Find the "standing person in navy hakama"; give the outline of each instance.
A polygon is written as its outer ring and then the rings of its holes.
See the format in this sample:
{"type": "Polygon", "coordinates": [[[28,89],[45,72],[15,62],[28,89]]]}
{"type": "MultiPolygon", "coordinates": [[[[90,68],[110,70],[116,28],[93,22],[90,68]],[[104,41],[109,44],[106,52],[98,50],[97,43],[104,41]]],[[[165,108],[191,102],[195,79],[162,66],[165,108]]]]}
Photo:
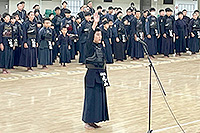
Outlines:
{"type": "Polygon", "coordinates": [[[169,58],[169,54],[173,54],[174,53],[174,49],[175,47],[173,42],[174,32],[174,24],[175,20],[173,16],[172,15],[172,10],[170,8],[166,8],[165,10],[166,14],[164,17],[164,23],[162,28],[164,29],[160,31],[164,32],[162,33],[161,33],[163,38],[162,39],[162,46],[161,51],[165,58],[169,58]]]}
{"type": "Polygon", "coordinates": [[[160,36],[160,32],[158,19],[155,16],[155,10],[156,12],[155,8],[151,8],[150,11],[151,14],[146,20],[145,26],[146,34],[147,35],[145,40],[146,40],[148,47],[148,51],[151,58],[155,58],[156,57],[152,56],[157,54],[157,41],[160,36]]]}
{"type": "Polygon", "coordinates": [[[39,54],[38,63],[43,66],[42,67],[43,69],[47,69],[47,65],[51,65],[53,64],[52,55],[52,42],[56,41],[54,39],[54,37],[53,32],[51,28],[51,22],[49,18],[45,18],[43,24],[43,28],[40,29],[38,37],[39,47],[39,54]]]}
{"type": "Polygon", "coordinates": [[[67,34],[67,27],[65,26],[63,26],[61,32],[63,33],[59,35],[58,40],[58,44],[60,47],[60,62],[62,66],[62,63],[65,68],[66,64],[66,63],[70,63],[71,61],[71,56],[70,52],[71,46],[71,40],[69,36],[67,34]]]}
{"type": "Polygon", "coordinates": [[[33,70],[32,67],[37,67],[37,36],[38,34],[37,29],[37,25],[34,21],[34,12],[30,11],[28,14],[28,20],[24,22],[23,29],[23,38],[22,49],[20,59],[19,65],[27,68],[27,71],[31,71],[33,70]]]}
{"type": "Polygon", "coordinates": [[[136,11],[136,19],[132,22],[132,26],[131,27],[132,33],[134,37],[133,39],[132,37],[132,42],[135,42],[131,44],[135,45],[133,47],[132,45],[131,58],[133,58],[135,60],[139,60],[139,58],[144,58],[144,52],[143,47],[141,43],[137,41],[137,38],[141,38],[139,39],[144,40],[144,32],[145,30],[143,26],[143,21],[141,20],[141,16],[140,11],[136,11]]]}
{"type": "Polygon", "coordinates": [[[13,52],[14,58],[14,66],[19,66],[19,64],[21,53],[21,49],[22,41],[23,37],[22,39],[23,34],[22,25],[19,20],[19,15],[17,13],[13,13],[13,15],[11,21],[13,29],[13,41],[15,48],[13,52]]]}
{"type": "MultiPolygon", "coordinates": [[[[160,33],[164,33],[164,30],[163,32],[164,29],[163,28],[164,24],[163,26],[164,22],[164,19],[165,13],[163,9],[161,9],[159,10],[159,14],[160,16],[158,18],[159,23],[160,33]]],[[[157,51],[160,55],[162,52],[161,53],[162,43],[162,36],[158,38],[157,51]]]]}
{"type": "Polygon", "coordinates": [[[13,43],[13,39],[12,24],[10,22],[10,15],[8,13],[4,13],[3,16],[4,22],[1,23],[0,28],[0,68],[4,69],[3,70],[3,74],[7,74],[10,73],[6,70],[9,69],[13,68],[14,63],[13,52],[14,47],[13,43]]]}
{"type": "Polygon", "coordinates": [[[113,29],[114,30],[115,44],[114,42],[115,46],[114,45],[115,49],[115,53],[114,53],[116,61],[122,61],[125,59],[124,55],[125,57],[124,51],[125,53],[124,47],[125,49],[125,44],[127,40],[127,35],[125,27],[125,25],[122,20],[123,13],[120,10],[117,14],[118,19],[115,21],[113,29]]]}
{"type": "Polygon", "coordinates": [[[192,54],[198,53],[199,51],[200,46],[199,42],[200,38],[200,18],[198,18],[196,13],[193,13],[193,17],[190,22],[188,27],[189,31],[189,38],[190,36],[188,43],[189,50],[193,53],[192,54]]]}
{"type": "Polygon", "coordinates": [[[112,44],[110,33],[109,28],[109,22],[107,21],[103,21],[103,26],[101,30],[102,30],[102,43],[105,49],[106,57],[106,63],[110,64],[113,63],[112,50],[111,44],[112,44]]]}
{"type": "Polygon", "coordinates": [[[181,56],[181,52],[186,52],[186,45],[187,31],[187,27],[186,23],[183,19],[183,13],[181,12],[178,13],[178,18],[175,22],[175,35],[176,39],[175,46],[176,52],[176,56],[181,56]]]}
{"type": "Polygon", "coordinates": [[[86,62],[87,72],[85,76],[85,92],[84,105],[82,119],[84,121],[86,130],[87,129],[93,129],[102,127],[96,124],[97,123],[109,120],[108,109],[107,104],[106,87],[109,86],[109,82],[108,82],[106,69],[105,54],[103,50],[103,44],[101,43],[102,35],[101,30],[95,27],[98,25],[99,19],[98,13],[94,13],[94,22],[92,28],[91,27],[88,33],[89,33],[88,43],[86,45],[87,49],[86,54],[86,62]]]}
{"type": "Polygon", "coordinates": [[[88,32],[91,27],[92,24],[91,19],[91,14],[88,12],[86,12],[85,15],[85,21],[84,19],[80,26],[79,31],[79,63],[85,63],[85,60],[86,56],[85,58],[86,50],[86,45],[88,38],[88,32]]]}

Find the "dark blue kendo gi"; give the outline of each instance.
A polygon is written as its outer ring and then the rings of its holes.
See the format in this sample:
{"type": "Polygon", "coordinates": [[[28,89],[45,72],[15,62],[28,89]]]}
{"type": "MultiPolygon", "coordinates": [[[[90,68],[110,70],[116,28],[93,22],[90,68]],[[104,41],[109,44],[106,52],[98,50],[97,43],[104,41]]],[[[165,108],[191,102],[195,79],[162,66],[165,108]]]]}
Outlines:
{"type": "Polygon", "coordinates": [[[64,36],[63,34],[60,34],[58,38],[58,44],[60,47],[60,61],[61,65],[63,63],[70,63],[71,61],[71,56],[69,46],[71,47],[71,40],[69,36],[67,35],[64,36]]]}
{"type": "Polygon", "coordinates": [[[109,39],[111,39],[110,33],[109,29],[106,30],[103,26],[101,30],[102,30],[102,41],[104,42],[105,46],[106,61],[106,63],[110,64],[113,63],[112,50],[112,49],[109,39]]]}
{"type": "Polygon", "coordinates": [[[199,52],[200,44],[199,45],[200,35],[200,18],[195,19],[197,20],[193,19],[191,20],[188,27],[189,29],[189,38],[190,36],[188,43],[189,50],[194,54],[194,53],[199,52]],[[191,35],[192,32],[195,36],[193,38],[191,35]]]}
{"type": "MultiPolygon", "coordinates": [[[[158,19],[159,23],[160,33],[164,33],[163,29],[164,23],[164,16],[159,16],[158,19]]],[[[157,51],[160,55],[161,54],[162,42],[162,34],[158,39],[157,47],[157,51]]]]}
{"type": "Polygon", "coordinates": [[[177,19],[175,22],[175,28],[174,26],[175,30],[174,28],[175,32],[175,36],[177,37],[177,36],[180,38],[176,39],[175,46],[176,53],[186,52],[186,38],[185,38],[187,35],[187,26],[184,20],[183,19],[181,20],[182,19],[177,19]]]}
{"type": "Polygon", "coordinates": [[[145,40],[148,46],[148,51],[150,56],[158,54],[157,53],[157,38],[160,33],[159,24],[158,19],[154,16],[149,16],[146,20],[145,26],[146,36],[149,35],[151,35],[151,38],[147,38],[147,36],[145,40]]]}
{"type": "Polygon", "coordinates": [[[55,61],[58,55],[59,51],[58,45],[57,40],[58,42],[58,37],[60,34],[61,27],[62,17],[61,15],[57,15],[53,18],[52,23],[54,24],[54,28],[56,33],[56,37],[55,35],[56,40],[55,45],[53,47],[53,61],[55,61]]]}
{"type": "Polygon", "coordinates": [[[113,20],[111,21],[116,22],[114,20],[114,16],[111,14],[107,13],[105,16],[106,19],[107,17],[107,20],[113,20]]]}
{"type": "MultiPolygon", "coordinates": [[[[66,26],[68,31],[67,33],[70,34],[77,35],[78,34],[77,31],[75,24],[71,17],[70,18],[66,18],[66,17],[62,19],[61,26],[66,26]]],[[[70,52],[71,54],[71,59],[75,59],[75,47],[74,40],[72,40],[72,44],[70,52]]]]}
{"type": "Polygon", "coordinates": [[[30,22],[32,21],[28,20],[24,22],[23,29],[23,38],[22,49],[20,58],[20,62],[19,65],[25,67],[37,67],[37,49],[36,44],[38,41],[37,39],[38,35],[37,24],[34,22],[30,22]],[[25,48],[24,46],[24,43],[27,43],[28,47],[29,48],[25,48]]]}
{"type": "Polygon", "coordinates": [[[48,65],[52,65],[53,64],[52,55],[52,48],[53,50],[52,42],[56,41],[52,39],[54,39],[54,37],[53,32],[51,28],[46,28],[44,27],[40,29],[38,37],[39,47],[39,55],[38,62],[39,64],[44,66],[48,65]]]}
{"type": "Polygon", "coordinates": [[[174,25],[175,20],[173,16],[169,16],[165,15],[164,18],[163,30],[161,31],[164,33],[161,33],[163,38],[162,39],[162,44],[161,53],[165,55],[166,56],[170,55],[168,54],[173,54],[174,52],[175,47],[173,41],[174,25]],[[164,39],[163,34],[166,34],[167,36],[167,38],[165,38],[164,39]]]}
{"type": "Polygon", "coordinates": [[[19,66],[19,64],[21,53],[22,38],[23,34],[22,25],[18,22],[16,20],[15,24],[12,25],[13,29],[13,41],[15,48],[13,52],[14,58],[14,66],[19,66]]]}
{"type": "Polygon", "coordinates": [[[143,21],[141,19],[142,18],[138,19],[134,19],[134,20],[131,25],[131,32],[132,30],[131,34],[133,34],[132,38],[131,38],[133,43],[131,44],[135,46],[132,46],[131,54],[131,58],[135,58],[134,57],[138,59],[140,58],[144,58],[144,52],[143,47],[141,43],[135,40],[135,37],[137,37],[141,39],[142,40],[144,40],[144,34],[145,28],[143,26],[143,21]]]}
{"type": "Polygon", "coordinates": [[[89,40],[86,47],[87,51],[86,52],[86,63],[87,71],[85,77],[85,91],[84,106],[82,120],[86,123],[96,123],[109,120],[106,91],[106,86],[110,86],[109,85],[107,78],[106,70],[105,65],[105,54],[103,51],[103,46],[101,43],[97,44],[93,42],[94,31],[92,29],[89,34],[89,40]]]}
{"type": "Polygon", "coordinates": [[[125,44],[127,40],[127,35],[126,31],[125,26],[122,20],[117,19],[115,22],[113,27],[115,40],[114,45],[115,45],[114,47],[115,51],[114,56],[115,54],[115,59],[122,61],[125,59],[125,55],[124,51],[125,53],[124,47],[125,49],[125,44]],[[116,42],[116,38],[118,37],[120,41],[118,42],[116,42]]]}
{"type": "Polygon", "coordinates": [[[88,38],[88,32],[91,27],[92,23],[85,20],[81,23],[81,25],[79,29],[79,55],[80,53],[79,59],[79,63],[85,63],[85,60],[86,56],[85,58],[86,50],[86,45],[88,38]]]}
{"type": "MultiPolygon", "coordinates": [[[[187,16],[183,16],[183,20],[184,20],[187,26],[187,35],[189,35],[189,23],[191,19],[189,19],[191,18],[187,16]]],[[[189,38],[187,36],[186,41],[186,48],[188,48],[188,44],[189,38]]]]}
{"type": "Polygon", "coordinates": [[[127,40],[125,46],[125,58],[127,53],[128,56],[131,56],[131,22],[136,19],[135,18],[133,15],[127,15],[125,16],[124,16],[122,20],[123,22],[127,20],[128,22],[127,26],[126,24],[125,27],[127,34],[127,40]]]}
{"type": "Polygon", "coordinates": [[[13,68],[14,63],[13,52],[13,47],[14,47],[13,43],[13,39],[12,26],[10,22],[6,23],[7,22],[2,22],[0,26],[0,44],[3,44],[4,48],[4,49],[2,52],[0,49],[0,68],[10,69],[13,68]]]}
{"type": "Polygon", "coordinates": [[[19,19],[20,19],[22,23],[26,21],[26,11],[24,9],[21,11],[17,10],[16,13],[19,14],[19,19]]]}

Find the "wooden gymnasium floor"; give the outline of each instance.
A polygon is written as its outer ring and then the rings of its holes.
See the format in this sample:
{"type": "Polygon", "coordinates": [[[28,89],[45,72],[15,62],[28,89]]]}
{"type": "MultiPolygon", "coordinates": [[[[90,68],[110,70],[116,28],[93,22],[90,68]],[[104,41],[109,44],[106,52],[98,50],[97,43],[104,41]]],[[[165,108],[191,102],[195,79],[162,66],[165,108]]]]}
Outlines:
{"type": "MultiPolygon", "coordinates": [[[[0,133],[144,133],[147,131],[148,109],[148,82],[149,74],[148,63],[145,58],[140,61],[133,61],[129,59],[129,60],[122,63],[118,62],[108,66],[108,71],[111,87],[107,88],[107,92],[109,107],[110,121],[103,123],[99,123],[104,127],[100,129],[91,131],[85,130],[83,122],[81,121],[84,91],[83,86],[83,79],[86,70],[83,65],[77,64],[75,60],[65,68],[61,67],[57,62],[54,66],[50,66],[48,70],[43,70],[39,67],[34,69],[34,72],[25,72],[25,69],[20,67],[11,71],[12,73],[8,75],[4,75],[0,74],[0,133]]],[[[185,54],[184,56],[178,57],[172,57],[169,59],[165,59],[160,56],[153,60],[156,68],[167,94],[167,99],[177,118],[183,127],[186,133],[196,133],[200,132],[200,54],[191,56],[185,54]]],[[[153,77],[153,98],[152,127],[154,131],[153,133],[181,133],[181,131],[173,119],[164,101],[156,82],[154,74],[153,77]]]]}

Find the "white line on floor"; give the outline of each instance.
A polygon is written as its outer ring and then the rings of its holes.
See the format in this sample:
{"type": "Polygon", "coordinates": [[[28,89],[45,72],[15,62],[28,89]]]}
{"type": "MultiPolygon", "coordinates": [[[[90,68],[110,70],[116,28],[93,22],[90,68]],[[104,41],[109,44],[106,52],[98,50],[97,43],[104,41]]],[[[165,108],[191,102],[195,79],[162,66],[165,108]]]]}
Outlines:
{"type": "MultiPolygon", "coordinates": [[[[173,126],[160,129],[155,130],[152,132],[159,132],[171,129],[179,127],[178,125],[174,126],[173,126]]],[[[180,125],[183,126],[184,126],[192,124],[199,122],[200,122],[200,120],[197,120],[195,121],[190,122],[186,123],[180,125]]]]}

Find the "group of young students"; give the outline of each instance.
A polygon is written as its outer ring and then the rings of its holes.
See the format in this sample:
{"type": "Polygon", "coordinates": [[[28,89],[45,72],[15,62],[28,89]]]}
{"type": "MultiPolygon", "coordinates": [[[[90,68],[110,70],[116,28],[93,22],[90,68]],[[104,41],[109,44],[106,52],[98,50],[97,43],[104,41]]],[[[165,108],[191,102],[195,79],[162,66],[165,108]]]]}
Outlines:
{"type": "Polygon", "coordinates": [[[78,55],[79,63],[85,64],[87,46],[89,34],[88,33],[93,23],[93,14],[97,11],[100,18],[98,25],[102,33],[102,39],[103,49],[106,55],[106,63],[110,64],[114,62],[114,58],[117,61],[122,61],[130,57],[135,60],[139,60],[140,58],[144,58],[144,51],[142,45],[138,40],[139,38],[147,43],[148,52],[153,59],[154,55],[161,54],[168,58],[170,54],[176,53],[176,56],[181,56],[181,53],[190,50],[194,54],[199,52],[200,24],[199,11],[195,10],[191,19],[186,16],[187,12],[186,9],[178,13],[178,18],[176,21],[173,15],[172,17],[173,12],[170,8],[160,9],[158,17],[156,17],[156,12],[155,8],[141,12],[130,6],[126,11],[126,15],[123,15],[121,8],[108,7],[108,11],[99,6],[95,12],[91,1],[81,7],[79,12],[76,17],[71,15],[71,11],[67,7],[68,2],[64,1],[62,4],[62,8],[58,7],[54,8],[55,14],[51,13],[48,18],[44,18],[41,14],[39,5],[34,5],[33,10],[26,13],[25,9],[25,3],[23,1],[17,4],[17,11],[11,15],[7,13],[2,14],[2,18],[0,22],[0,68],[2,68],[3,75],[9,73],[6,69],[14,69],[14,66],[22,66],[27,68],[27,71],[33,71],[32,67],[37,67],[38,63],[43,69],[47,69],[47,65],[52,65],[59,56],[59,62],[64,66],[74,60],[76,55],[78,55]]]}

